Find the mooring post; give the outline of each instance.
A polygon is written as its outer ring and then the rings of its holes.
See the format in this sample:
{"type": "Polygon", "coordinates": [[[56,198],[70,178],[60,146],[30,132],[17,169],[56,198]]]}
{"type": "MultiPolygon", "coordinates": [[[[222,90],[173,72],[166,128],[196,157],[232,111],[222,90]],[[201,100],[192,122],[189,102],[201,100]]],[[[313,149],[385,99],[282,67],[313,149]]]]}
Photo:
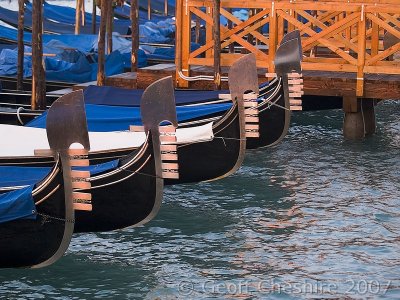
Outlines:
{"type": "Polygon", "coordinates": [[[75,19],[75,29],[74,33],[77,35],[78,34],[80,34],[81,20],[81,10],[82,6],[81,1],[83,0],[76,0],[76,4],[75,19]]]}
{"type": "Polygon", "coordinates": [[[93,0],[92,5],[92,27],[91,25],[92,30],[92,34],[96,34],[96,0],[93,0]]]}
{"type": "Polygon", "coordinates": [[[106,30],[107,14],[107,5],[106,0],[102,0],[101,3],[100,10],[101,8],[101,17],[99,31],[98,52],[98,66],[97,81],[97,85],[101,86],[105,85],[105,75],[104,71],[105,53],[105,34],[106,30]]]}
{"type": "Polygon", "coordinates": [[[213,1],[214,6],[213,9],[213,29],[214,51],[214,83],[216,91],[221,89],[221,52],[220,29],[220,0],[217,0],[213,1]]]}
{"type": "Polygon", "coordinates": [[[83,0],[81,0],[81,25],[84,26],[85,26],[86,19],[85,18],[85,1],[83,0]]]}
{"type": "Polygon", "coordinates": [[[23,90],[23,86],[24,54],[24,45],[23,41],[24,29],[24,12],[25,14],[24,0],[18,0],[19,11],[18,12],[18,38],[17,36],[18,42],[18,50],[17,71],[17,90],[23,90]]]}
{"type": "Polygon", "coordinates": [[[371,134],[375,133],[376,124],[375,122],[374,99],[357,98],[356,96],[344,96],[343,99],[344,120],[343,127],[343,133],[345,138],[354,140],[357,139],[361,139],[371,134]]]}
{"type": "Polygon", "coordinates": [[[139,15],[138,17],[139,12],[138,7],[138,0],[131,0],[131,7],[130,11],[131,23],[131,40],[132,44],[131,57],[131,70],[132,72],[136,72],[137,70],[139,42],[139,32],[138,21],[139,15]]]}
{"type": "Polygon", "coordinates": [[[43,56],[42,33],[43,27],[42,23],[43,19],[42,18],[43,0],[37,0],[32,2],[32,69],[32,90],[31,107],[33,110],[46,108],[46,95],[45,74],[43,66],[43,56]]]}
{"type": "Polygon", "coordinates": [[[106,25],[107,39],[107,54],[111,54],[113,46],[112,44],[112,40],[113,22],[113,18],[114,14],[113,7],[113,1],[109,0],[107,0],[107,15],[106,19],[107,19],[106,25]]]}

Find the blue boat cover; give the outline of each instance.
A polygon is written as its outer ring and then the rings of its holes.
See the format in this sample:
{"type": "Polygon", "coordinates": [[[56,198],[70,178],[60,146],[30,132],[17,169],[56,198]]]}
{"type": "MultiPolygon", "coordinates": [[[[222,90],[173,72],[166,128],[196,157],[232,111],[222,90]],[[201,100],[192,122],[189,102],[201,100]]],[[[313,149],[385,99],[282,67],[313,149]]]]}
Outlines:
{"type": "MultiPolygon", "coordinates": [[[[126,89],[108,86],[101,86],[89,85],[84,91],[84,95],[85,103],[90,104],[120,106],[140,106],[140,102],[143,90],[126,89]]],[[[175,100],[177,105],[204,102],[219,99],[218,95],[221,93],[229,93],[229,91],[201,91],[181,90],[177,90],[175,93],[175,100]]]]}
{"type": "MultiPolygon", "coordinates": [[[[17,166],[19,167],[11,166],[0,166],[0,188],[20,186],[33,185],[32,186],[43,180],[51,171],[51,167],[37,167],[17,166]]],[[[72,169],[76,170],[89,171],[92,176],[114,169],[118,166],[119,162],[119,158],[111,161],[99,164],[82,167],[75,167],[72,169]]]]}
{"type": "Polygon", "coordinates": [[[48,175],[51,170],[51,167],[18,167],[4,166],[0,166],[0,188],[8,187],[19,186],[33,185],[41,181],[48,175]]]}
{"type": "MultiPolygon", "coordinates": [[[[44,57],[46,80],[74,82],[88,82],[96,79],[98,63],[90,63],[86,56],[81,52],[73,50],[62,50],[58,47],[60,42],[53,40],[46,44],[44,47],[46,53],[55,53],[55,57],[44,57]]],[[[122,73],[125,68],[130,68],[130,53],[121,53],[117,50],[106,56],[105,67],[106,75],[109,76],[122,73]]],[[[0,76],[15,76],[17,73],[17,61],[18,49],[3,49],[0,53],[0,76]]],[[[32,74],[32,60],[30,56],[24,56],[24,77],[30,77],[32,74]]],[[[147,58],[143,51],[139,50],[138,61],[139,68],[147,65],[147,58]]],[[[32,52],[30,47],[25,46],[25,52],[32,52]]],[[[96,59],[97,57],[91,57],[96,59]]]]}
{"type": "MultiPolygon", "coordinates": [[[[75,23],[75,8],[57,5],[44,2],[44,7],[43,13],[45,18],[51,20],[61,23],[64,23],[74,25],[75,23]]],[[[114,9],[114,13],[117,18],[119,14],[127,19],[131,18],[130,17],[130,6],[126,4],[122,6],[116,6],[114,9]]],[[[139,24],[143,24],[148,21],[147,11],[139,10],[139,24]]],[[[168,19],[171,16],[167,16],[156,14],[151,14],[151,21],[156,22],[168,19]]],[[[131,24],[130,20],[124,20],[114,19],[113,24],[123,25],[130,26],[131,24]]],[[[88,12],[85,12],[85,23],[92,24],[92,14],[88,12]]],[[[31,13],[32,9],[32,5],[30,2],[26,4],[26,7],[31,13]]],[[[96,14],[96,24],[99,24],[101,17],[96,14]]]]}
{"type": "Polygon", "coordinates": [[[33,186],[29,186],[24,188],[6,193],[4,194],[0,194],[0,223],[4,223],[10,221],[20,219],[36,219],[36,209],[32,195],[33,186]]]}
{"type": "MultiPolygon", "coordinates": [[[[13,76],[17,74],[17,64],[18,50],[16,49],[3,49],[0,53],[0,76],[13,76]]],[[[26,77],[30,77],[32,74],[32,60],[30,56],[25,56],[24,58],[23,71],[24,71],[23,76],[26,77]]],[[[25,47],[25,51],[28,52],[30,51],[30,47],[25,47]]]]}
{"type": "MultiPolygon", "coordinates": [[[[55,22],[45,18],[43,18],[43,30],[47,32],[62,34],[73,34],[75,31],[75,26],[71,24],[63,23],[59,22],[55,22]]],[[[3,7],[0,7],[0,20],[17,28],[18,24],[18,11],[9,10],[3,7]]],[[[32,27],[32,12],[27,9],[26,8],[24,16],[24,25],[27,29],[32,27]]],[[[129,30],[129,26],[125,24],[120,25],[115,23],[112,30],[121,34],[127,34],[129,30]]],[[[85,26],[81,26],[80,33],[88,34],[92,33],[91,24],[85,24],[85,26]]]]}
{"type": "MultiPolygon", "coordinates": [[[[89,131],[96,132],[103,132],[127,130],[130,125],[141,125],[140,109],[137,107],[111,106],[86,104],[85,108],[89,131]]],[[[206,116],[212,114],[226,111],[231,107],[231,103],[225,103],[221,104],[217,104],[201,105],[193,107],[181,106],[177,107],[177,111],[178,119],[180,122],[206,116]]],[[[27,124],[28,127],[45,128],[46,124],[46,118],[47,112],[45,112],[40,116],[39,116],[27,124]]]]}
{"type": "MultiPolygon", "coordinates": [[[[23,218],[36,219],[36,210],[32,194],[32,192],[34,185],[42,180],[48,175],[51,170],[51,167],[10,167],[0,166],[0,187],[28,186],[17,190],[2,194],[0,194],[0,223],[23,218]]],[[[86,167],[79,167],[73,168],[79,170],[85,170],[90,171],[91,176],[98,174],[117,168],[119,163],[118,159],[103,163],[86,167]]]]}
{"type": "MultiPolygon", "coordinates": [[[[151,9],[154,11],[162,12],[163,13],[165,9],[165,1],[163,0],[151,0],[151,9]]],[[[174,15],[175,13],[175,4],[176,0],[169,0],[167,1],[168,9],[168,13],[174,15]]],[[[140,0],[138,1],[140,9],[147,11],[148,4],[148,0],[140,0]]],[[[130,1],[128,1],[126,2],[130,4],[130,1]]]]}

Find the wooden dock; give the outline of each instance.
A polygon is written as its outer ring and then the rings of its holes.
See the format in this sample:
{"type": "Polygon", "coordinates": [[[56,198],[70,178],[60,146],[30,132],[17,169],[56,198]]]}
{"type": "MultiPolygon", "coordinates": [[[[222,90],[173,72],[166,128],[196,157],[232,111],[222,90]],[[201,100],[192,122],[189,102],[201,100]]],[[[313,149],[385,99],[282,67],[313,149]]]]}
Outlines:
{"type": "MultiPolygon", "coordinates": [[[[356,96],[356,84],[357,82],[355,73],[345,72],[313,71],[303,71],[304,85],[304,95],[332,96],[356,96]]],[[[366,74],[365,78],[364,95],[365,98],[381,99],[400,99],[400,74],[366,74]]],[[[144,68],[138,69],[137,80],[137,88],[144,88],[156,80],[168,76],[172,76],[176,81],[176,66],[173,64],[161,64],[144,68]]],[[[213,81],[194,81],[188,83],[188,88],[204,90],[213,90],[213,81]]],[[[212,67],[202,66],[194,66],[191,71],[191,76],[208,75],[213,75],[213,71],[212,67]]],[[[265,74],[268,70],[264,68],[259,68],[259,83],[266,82],[265,74]]],[[[228,67],[222,67],[222,76],[227,76],[228,67]]],[[[222,88],[228,89],[227,83],[223,81],[222,88]]]]}

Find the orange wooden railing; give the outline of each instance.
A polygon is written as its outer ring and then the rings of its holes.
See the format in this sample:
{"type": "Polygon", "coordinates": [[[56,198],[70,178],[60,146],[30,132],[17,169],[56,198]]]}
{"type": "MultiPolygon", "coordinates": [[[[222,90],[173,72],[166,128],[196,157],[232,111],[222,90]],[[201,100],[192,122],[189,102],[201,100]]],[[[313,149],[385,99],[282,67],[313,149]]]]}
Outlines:
{"type": "MultiPolygon", "coordinates": [[[[278,1],[264,0],[247,1],[229,0],[221,0],[220,14],[232,22],[232,27],[220,27],[221,46],[223,50],[220,56],[221,66],[229,66],[244,53],[252,52],[256,54],[258,67],[267,68],[269,73],[274,71],[273,59],[277,47],[285,32],[297,29],[301,31],[304,60],[302,66],[304,70],[319,70],[337,72],[351,72],[356,74],[357,81],[356,92],[357,96],[362,96],[364,91],[364,78],[366,73],[400,74],[400,63],[389,59],[392,55],[400,50],[400,42],[395,43],[385,50],[382,42],[384,35],[389,33],[400,41],[400,0],[328,0],[322,1],[300,0],[282,0],[278,1]],[[252,13],[247,21],[242,21],[235,17],[230,11],[235,8],[249,9],[252,13]],[[269,32],[261,32],[261,28],[269,23],[269,32]],[[237,48],[232,54],[232,45],[237,48]]],[[[181,77],[190,76],[190,67],[196,65],[214,66],[214,42],[212,37],[213,29],[213,1],[185,0],[177,0],[176,20],[177,26],[176,46],[177,84],[183,87],[188,86],[188,82],[181,77]],[[194,51],[190,51],[190,43],[193,33],[192,20],[199,18],[205,23],[206,41],[200,48],[194,51]]]]}

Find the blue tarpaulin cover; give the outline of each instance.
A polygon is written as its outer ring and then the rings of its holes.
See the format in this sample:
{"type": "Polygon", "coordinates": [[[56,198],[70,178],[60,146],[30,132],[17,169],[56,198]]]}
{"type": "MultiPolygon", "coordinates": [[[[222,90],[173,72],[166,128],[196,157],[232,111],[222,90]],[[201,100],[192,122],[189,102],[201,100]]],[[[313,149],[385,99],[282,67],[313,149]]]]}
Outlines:
{"type": "Polygon", "coordinates": [[[49,173],[52,169],[49,167],[18,167],[4,166],[0,166],[0,187],[2,188],[7,187],[20,186],[33,185],[39,182],[45,178],[49,173]]]}
{"type": "MultiPolygon", "coordinates": [[[[43,18],[43,30],[47,32],[53,33],[64,34],[73,34],[75,31],[75,26],[67,23],[55,22],[45,18],[43,18]]],[[[9,10],[3,7],[0,7],[0,20],[17,28],[18,24],[18,11],[9,10]]],[[[32,12],[27,8],[24,15],[24,26],[28,28],[32,28],[32,12]]],[[[122,34],[128,34],[129,26],[125,24],[114,24],[113,31],[122,34]]],[[[89,34],[92,33],[91,24],[86,23],[85,26],[81,26],[80,32],[89,34]]]]}
{"type": "MultiPolygon", "coordinates": [[[[140,100],[144,90],[139,90],[119,88],[108,86],[99,86],[89,85],[84,91],[84,95],[85,103],[92,104],[118,106],[140,106],[140,100]]],[[[183,104],[203,102],[219,99],[218,95],[222,93],[229,93],[229,91],[219,90],[221,91],[201,91],[179,90],[175,92],[175,100],[177,105],[183,104]]]]}
{"type": "MultiPolygon", "coordinates": [[[[98,132],[118,131],[125,130],[131,125],[141,125],[140,109],[137,107],[111,106],[86,104],[85,107],[89,131],[98,132]]],[[[177,107],[178,120],[182,122],[188,120],[228,110],[233,105],[229,103],[217,104],[201,105],[193,107],[177,107]]],[[[40,128],[45,128],[46,124],[46,111],[41,115],[30,122],[25,126],[40,128]]]]}
{"type": "Polygon", "coordinates": [[[36,210],[32,194],[33,185],[27,187],[17,190],[9,192],[4,194],[0,194],[0,223],[4,223],[10,221],[24,218],[25,219],[36,219],[36,210]]]}
{"type": "MultiPolygon", "coordinates": [[[[44,53],[54,54],[57,56],[44,58],[46,79],[55,81],[78,82],[76,83],[94,81],[97,76],[98,63],[90,63],[85,54],[77,50],[71,50],[65,49],[66,44],[57,40],[52,40],[44,45],[44,53]]],[[[125,68],[130,68],[130,53],[121,53],[117,50],[106,56],[105,67],[106,75],[109,76],[122,73],[125,68]]],[[[18,49],[3,49],[0,53],[0,76],[15,76],[17,73],[17,61],[18,49]]],[[[30,77],[32,74],[32,60],[30,56],[24,56],[24,77],[30,77]]],[[[141,67],[147,65],[147,58],[143,51],[139,49],[138,56],[138,66],[141,67]]],[[[25,52],[31,52],[31,48],[25,45],[25,52]]],[[[91,57],[97,59],[96,55],[91,57]]]]}
{"type": "MultiPolygon", "coordinates": [[[[50,173],[51,169],[50,167],[12,167],[0,166],[0,187],[28,186],[17,190],[2,194],[0,194],[0,223],[23,218],[36,219],[36,210],[32,194],[32,192],[34,185],[42,180],[50,173]]],[[[73,168],[79,170],[85,170],[90,171],[91,176],[105,172],[116,168],[119,163],[118,159],[104,163],[85,167],[79,167],[73,168]]]]}
{"type": "MultiPolygon", "coordinates": [[[[20,167],[10,166],[0,166],[0,188],[8,187],[23,186],[29,185],[33,185],[43,180],[51,171],[51,167],[30,167],[24,166],[20,167]]],[[[99,164],[87,166],[88,167],[76,167],[72,168],[75,170],[90,171],[91,176],[105,172],[116,168],[119,163],[118,159],[99,164]]]]}

